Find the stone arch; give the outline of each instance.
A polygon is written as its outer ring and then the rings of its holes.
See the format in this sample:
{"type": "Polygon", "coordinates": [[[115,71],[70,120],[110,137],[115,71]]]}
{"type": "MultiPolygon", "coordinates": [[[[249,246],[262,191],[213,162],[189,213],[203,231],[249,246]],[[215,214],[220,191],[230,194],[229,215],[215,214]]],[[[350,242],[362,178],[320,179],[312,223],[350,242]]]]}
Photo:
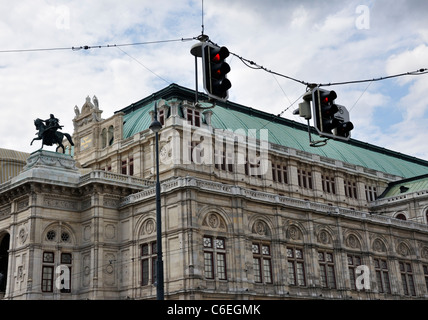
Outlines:
{"type": "Polygon", "coordinates": [[[422,258],[423,259],[428,260],[428,245],[424,245],[422,244],[420,248],[420,255],[422,258]]]}
{"type": "Polygon", "coordinates": [[[42,237],[41,241],[45,243],[50,243],[55,244],[59,243],[72,245],[77,243],[75,233],[72,227],[65,223],[54,222],[47,225],[44,229],[42,233],[42,237]]]}
{"type": "Polygon", "coordinates": [[[376,236],[371,243],[371,248],[374,252],[387,254],[388,252],[388,241],[383,238],[384,237],[376,236]]]}
{"type": "Polygon", "coordinates": [[[227,213],[224,210],[224,209],[212,206],[204,206],[199,212],[198,217],[198,221],[200,226],[205,229],[212,230],[216,230],[224,232],[232,232],[233,224],[227,213]]]}
{"type": "Polygon", "coordinates": [[[142,214],[137,221],[135,225],[134,232],[134,238],[138,240],[139,239],[143,237],[152,235],[156,235],[156,216],[154,212],[150,213],[142,214]]]}
{"type": "Polygon", "coordinates": [[[249,222],[249,230],[254,234],[258,236],[266,236],[271,237],[273,228],[271,221],[264,217],[259,215],[255,215],[257,216],[252,217],[249,222]]]}
{"type": "Polygon", "coordinates": [[[213,229],[215,229],[222,230],[227,232],[227,226],[225,221],[221,215],[219,213],[210,211],[212,212],[207,213],[204,218],[202,222],[202,227],[213,229]]]}
{"type": "Polygon", "coordinates": [[[398,254],[404,257],[407,257],[414,254],[414,249],[413,251],[412,247],[407,241],[403,240],[398,240],[395,248],[397,253],[398,254]]]}
{"type": "Polygon", "coordinates": [[[363,248],[364,242],[362,237],[357,231],[351,230],[349,230],[344,233],[345,245],[349,248],[358,250],[362,250],[363,248]]]}
{"type": "Polygon", "coordinates": [[[408,220],[409,216],[408,218],[408,213],[407,213],[403,211],[398,211],[400,212],[396,212],[393,217],[397,219],[404,220],[408,220]]]}
{"type": "Polygon", "coordinates": [[[157,229],[156,220],[153,218],[149,217],[145,219],[141,225],[140,230],[141,231],[137,234],[140,236],[148,236],[155,235],[156,233],[156,227],[157,229]]]}
{"type": "Polygon", "coordinates": [[[285,238],[288,240],[299,242],[305,242],[305,243],[309,242],[308,239],[308,234],[306,228],[299,222],[289,220],[284,224],[284,228],[285,238]]]}
{"type": "Polygon", "coordinates": [[[333,245],[336,238],[334,235],[335,235],[334,231],[328,226],[324,225],[320,225],[315,227],[315,236],[318,243],[325,245],[333,245]]]}

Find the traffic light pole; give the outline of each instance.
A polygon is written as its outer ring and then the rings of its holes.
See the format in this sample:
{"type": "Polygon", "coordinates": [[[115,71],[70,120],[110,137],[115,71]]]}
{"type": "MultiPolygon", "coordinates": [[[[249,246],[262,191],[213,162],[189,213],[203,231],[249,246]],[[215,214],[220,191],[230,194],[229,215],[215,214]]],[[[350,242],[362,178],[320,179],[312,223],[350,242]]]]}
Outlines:
{"type": "Polygon", "coordinates": [[[195,57],[195,103],[197,103],[199,99],[198,96],[198,58],[202,58],[202,52],[203,44],[209,40],[209,36],[202,34],[197,38],[200,42],[191,47],[190,53],[195,57]]]}
{"type": "Polygon", "coordinates": [[[198,62],[198,58],[195,54],[195,104],[198,103],[198,62]]]}

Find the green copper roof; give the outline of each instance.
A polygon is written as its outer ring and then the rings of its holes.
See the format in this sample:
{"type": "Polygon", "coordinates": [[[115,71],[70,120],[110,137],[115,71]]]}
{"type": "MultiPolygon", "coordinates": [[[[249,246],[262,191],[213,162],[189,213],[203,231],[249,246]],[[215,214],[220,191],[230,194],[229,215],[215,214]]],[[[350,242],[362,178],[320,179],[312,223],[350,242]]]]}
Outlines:
{"type": "MultiPolygon", "coordinates": [[[[310,147],[307,126],[303,124],[228,101],[224,103],[220,102],[212,109],[212,127],[220,129],[228,129],[234,131],[242,129],[248,132],[251,128],[260,133],[260,129],[267,129],[269,134],[269,142],[329,158],[402,177],[407,178],[428,174],[428,161],[420,159],[352,139],[348,142],[329,140],[325,146],[319,147],[310,147]]],[[[117,112],[124,112],[124,139],[148,128],[151,122],[150,111],[154,109],[154,102],[164,98],[167,102],[173,100],[182,100],[195,101],[195,91],[173,84],[166,88],[117,112]]],[[[208,100],[204,94],[199,93],[200,100],[208,100]]],[[[319,138],[312,127],[312,135],[315,140],[319,138]]]]}
{"type": "Polygon", "coordinates": [[[387,188],[379,198],[385,198],[392,197],[405,194],[426,190],[428,190],[428,175],[421,175],[423,176],[414,177],[409,179],[401,180],[396,182],[390,183],[387,188]]]}

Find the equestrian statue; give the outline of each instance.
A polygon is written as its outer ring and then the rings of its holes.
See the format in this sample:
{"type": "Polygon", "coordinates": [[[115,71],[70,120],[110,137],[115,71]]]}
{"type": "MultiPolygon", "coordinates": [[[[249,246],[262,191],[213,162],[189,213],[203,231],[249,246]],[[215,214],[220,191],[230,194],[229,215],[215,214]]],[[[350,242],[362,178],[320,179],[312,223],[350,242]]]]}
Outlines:
{"type": "Polygon", "coordinates": [[[65,135],[71,146],[74,146],[71,136],[67,133],[62,133],[57,130],[63,128],[63,126],[59,125],[59,120],[52,114],[50,114],[50,119],[44,120],[37,118],[34,122],[35,126],[38,131],[37,136],[37,138],[35,138],[31,141],[30,146],[36,140],[42,140],[42,149],[44,144],[50,146],[57,144],[56,153],[60,147],[63,149],[63,153],[65,153],[65,149],[62,143],[65,135]]]}

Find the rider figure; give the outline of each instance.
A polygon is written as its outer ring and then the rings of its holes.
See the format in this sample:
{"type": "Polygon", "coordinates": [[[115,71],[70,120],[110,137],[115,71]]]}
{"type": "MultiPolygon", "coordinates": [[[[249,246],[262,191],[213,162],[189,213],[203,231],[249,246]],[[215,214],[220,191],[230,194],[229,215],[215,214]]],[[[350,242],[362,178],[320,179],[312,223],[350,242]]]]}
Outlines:
{"type": "Polygon", "coordinates": [[[53,129],[53,131],[56,131],[64,126],[62,126],[59,125],[59,119],[55,118],[56,117],[52,114],[50,114],[50,118],[44,121],[46,124],[46,129],[44,130],[48,130],[53,129]]]}
{"type": "Polygon", "coordinates": [[[55,138],[54,137],[58,129],[62,129],[60,128],[64,127],[59,125],[59,119],[55,118],[54,114],[50,114],[50,118],[44,121],[46,125],[46,127],[43,133],[43,135],[46,140],[46,144],[53,144],[55,140],[55,138]]]}

